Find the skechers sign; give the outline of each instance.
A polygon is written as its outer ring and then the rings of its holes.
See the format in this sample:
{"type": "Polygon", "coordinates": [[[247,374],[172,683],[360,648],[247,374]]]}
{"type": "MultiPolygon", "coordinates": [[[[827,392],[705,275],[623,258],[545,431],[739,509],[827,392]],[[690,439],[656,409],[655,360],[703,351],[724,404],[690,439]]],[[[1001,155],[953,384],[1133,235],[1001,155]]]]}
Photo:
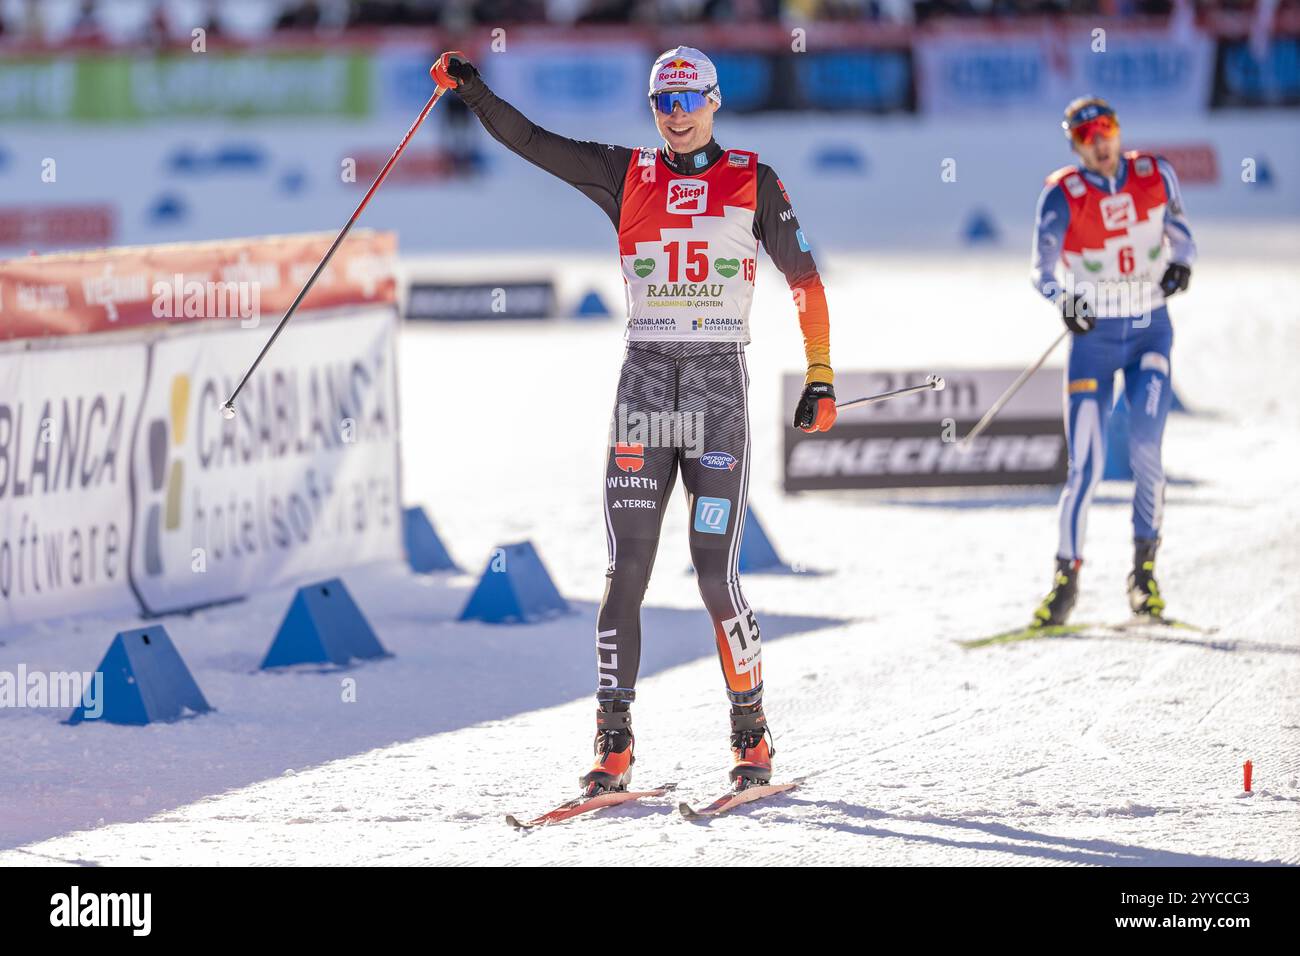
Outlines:
{"type": "MultiPolygon", "coordinates": [[[[948,384],[943,392],[926,391],[875,405],[859,406],[842,411],[830,433],[809,433],[785,427],[784,486],[787,491],[862,488],[966,486],[1061,483],[1066,476],[1067,450],[1062,422],[1061,371],[1039,370],[968,450],[956,444],[1014,379],[1019,370],[993,370],[938,370],[948,384]]],[[[921,384],[930,370],[876,372],[837,372],[836,392],[848,399],[921,384]]],[[[786,375],[783,383],[784,407],[795,406],[803,387],[803,375],[786,375]]]]}

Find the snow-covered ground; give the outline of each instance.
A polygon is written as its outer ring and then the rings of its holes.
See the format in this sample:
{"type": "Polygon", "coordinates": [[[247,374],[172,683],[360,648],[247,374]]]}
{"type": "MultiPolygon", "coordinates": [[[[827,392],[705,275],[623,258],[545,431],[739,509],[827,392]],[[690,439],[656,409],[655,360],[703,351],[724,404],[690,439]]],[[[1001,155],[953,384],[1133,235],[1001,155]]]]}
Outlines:
{"type": "MultiPolygon", "coordinates": [[[[1022,623],[1047,584],[1055,545],[1055,490],[781,494],[779,373],[800,368],[798,328],[770,263],[761,268],[750,358],[755,461],[750,499],[784,556],[820,573],[747,577],[744,588],[763,623],[767,701],[781,776],[809,776],[801,789],[704,825],[682,821],[675,801],[709,799],[726,785],[726,707],[711,634],[686,567],[686,511],[677,492],[644,611],[645,647],[636,713],[638,784],[678,781],[678,794],[535,832],[514,832],[501,816],[542,810],[570,795],[591,753],[594,615],[606,561],[598,476],[621,343],[617,321],[407,327],[401,346],[405,498],[426,506],[457,559],[477,573],[493,545],[530,537],[578,613],[543,625],[504,628],[454,623],[475,574],[419,577],[391,565],[354,570],[343,577],[394,657],[335,674],[266,675],[254,671],[292,594],[288,589],[164,622],[216,712],[170,725],[65,727],[53,711],[0,711],[0,865],[90,862],[105,864],[598,864],[1137,864],[1300,863],[1300,521],[1295,444],[1300,413],[1290,382],[1300,350],[1300,287],[1293,236],[1203,232],[1204,257],[1187,295],[1175,300],[1175,386],[1197,415],[1171,418],[1165,444],[1170,486],[1160,578],[1174,614],[1222,629],[1182,640],[1059,639],[965,650],[954,642],[1022,623]],[[1254,761],[1254,795],[1242,793],[1242,763],[1254,761]],[[356,679],[357,702],[342,702],[342,679],[356,679]]],[[[1016,366],[1030,362],[1058,331],[1055,318],[1028,288],[1024,254],[973,254],[944,267],[918,256],[825,257],[838,367],[1016,366]]],[[[1129,549],[1128,484],[1104,484],[1094,507],[1078,619],[1122,620],[1129,549]]],[[[77,620],[0,634],[0,669],[92,667],[121,621],[77,620]]],[[[605,271],[617,290],[613,253],[575,265],[605,271]]]]}

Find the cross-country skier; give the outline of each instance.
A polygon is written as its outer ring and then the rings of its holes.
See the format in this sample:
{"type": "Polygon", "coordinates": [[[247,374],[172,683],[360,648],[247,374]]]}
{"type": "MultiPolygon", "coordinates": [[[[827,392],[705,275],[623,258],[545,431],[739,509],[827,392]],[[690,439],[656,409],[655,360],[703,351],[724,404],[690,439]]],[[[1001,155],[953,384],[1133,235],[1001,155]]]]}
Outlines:
{"type": "Polygon", "coordinates": [[[747,404],[748,375],[744,355],[759,242],[782,272],[798,305],[807,365],[806,383],[793,420],[804,431],[828,430],[836,419],[826,299],[818,271],[781,179],[754,152],[722,148],[713,138],[713,118],[722,101],[714,64],[699,50],[679,46],[659,56],[649,75],[649,108],[664,146],[632,148],[568,139],[538,127],[493,93],[467,58],[457,51],[442,54],[432,72],[439,85],[455,89],[496,141],[576,188],[599,205],[615,226],[628,303],[627,339],[606,463],[604,510],[609,559],[596,636],[598,675],[595,763],[581,781],[585,793],[627,788],[634,758],[630,708],[641,654],[640,608],[654,562],[664,508],[679,468],[690,506],[690,549],[700,592],[711,619],[731,707],[732,779],[739,788],[771,779],[773,753],[763,707],[760,628],[741,591],[737,565],[744,520],[751,451],[747,404]],[[627,422],[678,421],[679,432],[671,442],[623,432],[627,422]],[[690,446],[679,438],[698,427],[690,446]]]}
{"type": "Polygon", "coordinates": [[[1135,479],[1133,507],[1134,567],[1128,578],[1128,596],[1133,613],[1159,618],[1166,606],[1153,575],[1163,513],[1165,481],[1161,457],[1163,428],[1173,395],[1170,386],[1172,327],[1164,300],[1187,287],[1196,249],[1184,214],[1177,176],[1167,159],[1141,152],[1121,153],[1119,124],[1114,110],[1102,99],[1086,96],[1067,105],[1062,128],[1080,162],[1051,174],[1039,199],[1033,250],[1033,283],[1056,307],[1072,335],[1066,380],[1069,469],[1060,504],[1057,560],[1052,588],[1035,612],[1035,626],[1062,625],[1076,602],[1089,503],[1104,470],[1108,418],[1112,410],[1114,372],[1122,369],[1130,416],[1129,452],[1135,479]]]}

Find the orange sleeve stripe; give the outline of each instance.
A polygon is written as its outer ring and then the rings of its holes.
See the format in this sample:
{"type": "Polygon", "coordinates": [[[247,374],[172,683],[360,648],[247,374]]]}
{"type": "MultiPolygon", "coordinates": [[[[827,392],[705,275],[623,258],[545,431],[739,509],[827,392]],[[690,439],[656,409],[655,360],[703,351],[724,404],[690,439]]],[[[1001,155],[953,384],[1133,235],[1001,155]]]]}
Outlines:
{"type": "Polygon", "coordinates": [[[798,309],[800,326],[803,337],[808,369],[805,383],[816,381],[833,383],[833,373],[830,366],[830,344],[829,313],[824,288],[818,276],[814,275],[792,287],[792,295],[798,309]]]}

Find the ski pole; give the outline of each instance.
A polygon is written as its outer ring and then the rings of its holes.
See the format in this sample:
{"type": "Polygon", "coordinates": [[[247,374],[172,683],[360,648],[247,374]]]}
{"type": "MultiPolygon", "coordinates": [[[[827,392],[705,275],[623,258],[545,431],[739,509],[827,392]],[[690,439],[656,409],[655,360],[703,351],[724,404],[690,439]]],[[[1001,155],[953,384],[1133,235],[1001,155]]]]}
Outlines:
{"type": "Polygon", "coordinates": [[[878,403],[894,398],[929,390],[942,391],[946,383],[942,377],[933,374],[927,375],[925,384],[902,388],[887,392],[838,403],[836,407],[840,409],[852,406],[878,403]]]}
{"type": "Polygon", "coordinates": [[[269,338],[228,399],[221,407],[222,416],[232,420],[235,415],[235,399],[262,361],[331,259],[370,200],[384,181],[422,123],[446,90],[440,85],[430,98],[382,168],[354,211],[289,307],[269,338]]]}
{"type": "Polygon", "coordinates": [[[1061,333],[1035,362],[1022,372],[1007,390],[1000,396],[968,434],[958,442],[958,447],[966,451],[971,447],[969,443],[986,429],[993,419],[1034,373],[1038,371],[1052,353],[1071,331],[1067,329],[1061,333]]]}

